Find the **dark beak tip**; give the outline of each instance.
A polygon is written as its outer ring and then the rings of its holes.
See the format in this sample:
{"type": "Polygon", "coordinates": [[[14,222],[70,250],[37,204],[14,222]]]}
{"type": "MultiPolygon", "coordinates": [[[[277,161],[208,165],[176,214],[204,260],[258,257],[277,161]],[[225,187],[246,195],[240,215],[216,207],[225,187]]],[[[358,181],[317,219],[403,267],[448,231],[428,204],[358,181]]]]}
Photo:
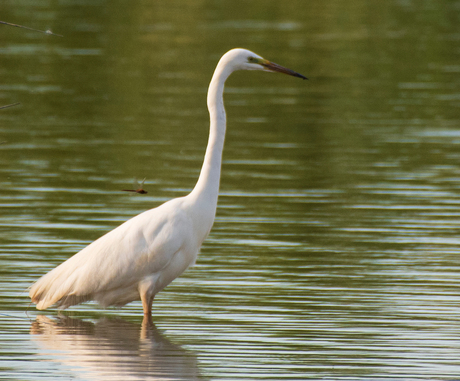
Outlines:
{"type": "Polygon", "coordinates": [[[297,73],[296,74],[295,76],[300,78],[304,80],[308,80],[309,79],[301,74],[297,73]]]}

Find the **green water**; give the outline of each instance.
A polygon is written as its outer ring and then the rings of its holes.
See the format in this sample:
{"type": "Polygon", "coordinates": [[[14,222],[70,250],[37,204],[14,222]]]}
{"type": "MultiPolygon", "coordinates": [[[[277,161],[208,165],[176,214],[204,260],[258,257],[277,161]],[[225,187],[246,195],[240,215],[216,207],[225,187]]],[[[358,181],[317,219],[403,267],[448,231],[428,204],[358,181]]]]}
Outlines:
{"type": "Polygon", "coordinates": [[[89,1],[31,2],[4,1],[0,20],[61,34],[62,38],[0,24],[0,106],[20,101],[21,105],[0,111],[0,155],[0,380],[165,380],[452,379],[460,375],[460,289],[460,166],[460,1],[437,1],[216,1],[120,2],[89,1]],[[225,98],[228,120],[219,204],[215,225],[195,265],[158,295],[154,303],[154,331],[143,330],[141,303],[105,310],[89,302],[59,314],[53,309],[38,313],[29,302],[26,290],[36,279],[120,223],[171,198],[187,194],[197,182],[209,131],[205,92],[218,58],[232,47],[243,47],[308,76],[309,80],[256,72],[237,72],[228,80],[225,98]],[[125,193],[135,179],[145,179],[146,195],[125,193]]]}

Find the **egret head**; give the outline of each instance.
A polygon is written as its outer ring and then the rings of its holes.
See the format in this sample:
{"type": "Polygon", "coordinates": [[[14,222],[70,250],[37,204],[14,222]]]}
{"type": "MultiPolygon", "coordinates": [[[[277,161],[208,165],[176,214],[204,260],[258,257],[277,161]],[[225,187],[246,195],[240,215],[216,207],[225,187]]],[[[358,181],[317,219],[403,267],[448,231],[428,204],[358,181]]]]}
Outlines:
{"type": "Polygon", "coordinates": [[[291,70],[269,61],[258,55],[248,50],[244,49],[234,49],[223,55],[230,61],[232,61],[234,70],[260,70],[270,72],[278,72],[286,74],[304,79],[308,79],[306,77],[296,72],[291,70]]]}

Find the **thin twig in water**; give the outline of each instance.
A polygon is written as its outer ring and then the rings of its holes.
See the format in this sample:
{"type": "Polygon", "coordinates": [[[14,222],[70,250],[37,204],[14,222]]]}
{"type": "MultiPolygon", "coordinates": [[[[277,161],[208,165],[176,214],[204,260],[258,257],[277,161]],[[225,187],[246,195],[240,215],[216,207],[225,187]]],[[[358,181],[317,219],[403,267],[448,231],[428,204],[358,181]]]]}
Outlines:
{"type": "Polygon", "coordinates": [[[63,37],[63,35],[56,34],[52,32],[49,30],[44,31],[28,27],[20,25],[2,21],[0,21],[0,24],[2,24],[25,29],[42,33],[56,36],[61,37],[63,37]]]}
{"type": "Polygon", "coordinates": [[[21,104],[19,103],[15,103],[13,104],[6,105],[4,106],[0,106],[0,110],[1,109],[12,107],[21,104]]]}

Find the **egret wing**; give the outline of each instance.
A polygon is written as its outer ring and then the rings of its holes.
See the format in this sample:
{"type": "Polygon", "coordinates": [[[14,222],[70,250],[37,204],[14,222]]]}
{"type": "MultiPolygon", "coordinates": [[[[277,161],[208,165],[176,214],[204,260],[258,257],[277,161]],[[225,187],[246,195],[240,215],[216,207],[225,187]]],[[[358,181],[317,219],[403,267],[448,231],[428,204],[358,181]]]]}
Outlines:
{"type": "Polygon", "coordinates": [[[56,302],[62,308],[96,298],[104,305],[110,305],[111,298],[103,298],[104,293],[110,293],[117,289],[118,294],[127,294],[122,299],[125,303],[138,298],[137,285],[144,277],[159,272],[168,265],[175,253],[179,252],[184,243],[184,236],[180,233],[187,230],[185,226],[187,219],[180,215],[174,214],[174,208],[166,203],[157,208],[143,213],[129,220],[92,243],[44,276],[33,285],[30,291],[30,296],[37,305],[37,309],[45,309],[56,302]],[[173,224],[176,229],[170,229],[173,224]]]}

